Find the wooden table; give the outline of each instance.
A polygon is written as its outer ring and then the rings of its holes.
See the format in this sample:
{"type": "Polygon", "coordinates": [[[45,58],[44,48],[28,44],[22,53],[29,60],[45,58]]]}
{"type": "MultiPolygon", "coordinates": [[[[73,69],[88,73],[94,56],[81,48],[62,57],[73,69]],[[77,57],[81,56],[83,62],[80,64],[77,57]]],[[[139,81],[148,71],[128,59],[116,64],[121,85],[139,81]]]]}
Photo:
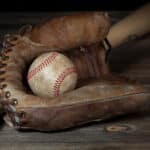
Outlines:
{"type": "MultiPolygon", "coordinates": [[[[92,123],[82,127],[71,130],[60,132],[49,133],[33,132],[19,132],[5,125],[1,118],[0,129],[0,150],[60,150],[84,150],[82,149],[91,150],[122,150],[126,149],[137,150],[150,150],[150,103],[145,108],[141,110],[137,113],[131,115],[127,115],[115,118],[97,123],[92,123]]],[[[109,61],[111,70],[119,74],[123,74],[128,77],[138,80],[140,82],[146,87],[150,88],[150,36],[146,36],[142,38],[126,45],[123,45],[117,49],[113,49],[109,56],[109,61]]],[[[27,24],[35,24],[41,21],[41,19],[45,19],[65,13],[51,13],[45,12],[47,13],[0,13],[0,33],[3,35],[7,33],[11,33],[17,31],[22,25],[27,24]]],[[[113,23],[119,20],[128,14],[130,12],[109,12],[113,23]]]]}

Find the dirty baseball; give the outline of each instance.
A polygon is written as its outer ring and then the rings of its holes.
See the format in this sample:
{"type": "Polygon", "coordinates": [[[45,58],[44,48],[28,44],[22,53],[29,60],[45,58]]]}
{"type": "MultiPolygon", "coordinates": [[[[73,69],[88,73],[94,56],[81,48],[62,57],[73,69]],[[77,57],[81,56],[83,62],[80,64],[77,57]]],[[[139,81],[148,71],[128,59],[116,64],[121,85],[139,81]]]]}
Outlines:
{"type": "Polygon", "coordinates": [[[64,93],[72,90],[75,88],[77,81],[77,74],[75,65],[73,64],[71,60],[64,55],[60,53],[56,52],[48,52],[50,53],[46,53],[42,54],[35,59],[31,65],[28,71],[27,78],[28,83],[33,93],[36,95],[44,97],[53,97],[58,96],[64,93]]]}

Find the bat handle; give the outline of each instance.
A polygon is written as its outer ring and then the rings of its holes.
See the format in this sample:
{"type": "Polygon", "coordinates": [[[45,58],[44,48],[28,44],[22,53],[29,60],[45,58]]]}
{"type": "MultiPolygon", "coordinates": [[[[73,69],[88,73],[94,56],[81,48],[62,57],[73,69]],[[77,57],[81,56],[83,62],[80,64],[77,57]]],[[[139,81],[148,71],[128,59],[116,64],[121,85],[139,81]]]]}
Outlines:
{"type": "Polygon", "coordinates": [[[128,16],[124,19],[112,26],[107,37],[107,38],[110,43],[112,47],[113,48],[114,48],[120,45],[143,35],[149,32],[150,32],[150,3],[147,3],[149,4],[143,6],[128,16]]]}

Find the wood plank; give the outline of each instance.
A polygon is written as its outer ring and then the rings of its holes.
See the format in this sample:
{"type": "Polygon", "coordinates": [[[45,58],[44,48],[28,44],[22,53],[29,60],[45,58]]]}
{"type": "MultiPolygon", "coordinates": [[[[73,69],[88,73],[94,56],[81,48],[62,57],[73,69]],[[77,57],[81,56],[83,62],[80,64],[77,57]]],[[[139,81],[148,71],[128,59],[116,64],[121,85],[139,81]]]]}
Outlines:
{"type": "Polygon", "coordinates": [[[148,110],[144,112],[146,113],[138,113],[121,117],[119,117],[115,119],[93,124],[92,126],[81,127],[73,130],[69,130],[64,132],[45,133],[35,132],[19,132],[12,129],[7,126],[3,127],[3,130],[1,130],[0,135],[0,148],[3,150],[4,148],[11,149],[11,148],[16,149],[26,149],[30,148],[31,149],[53,149],[88,149],[86,150],[92,149],[96,149],[103,148],[112,150],[117,148],[122,150],[125,146],[127,148],[125,149],[149,148],[150,146],[149,140],[150,138],[150,119],[149,114],[150,116],[150,111],[148,110]],[[107,128],[113,126],[125,127],[126,129],[116,132],[106,130],[107,128]]]}
{"type": "Polygon", "coordinates": [[[125,142],[123,143],[107,143],[107,145],[102,143],[90,143],[92,144],[86,143],[87,144],[79,143],[54,143],[50,145],[47,143],[42,143],[44,144],[38,143],[20,143],[16,144],[16,143],[12,145],[13,144],[7,144],[2,146],[1,149],[2,150],[21,150],[19,149],[24,150],[148,150],[149,148],[149,144],[141,143],[140,145],[135,143],[131,144],[126,144],[125,142]]]}
{"type": "MultiPolygon", "coordinates": [[[[3,25],[8,25],[25,24],[35,24],[43,20],[51,19],[51,18],[59,16],[68,15],[76,13],[85,12],[83,11],[68,11],[70,12],[66,11],[67,12],[63,11],[58,11],[60,12],[37,12],[39,13],[35,12],[6,12],[8,13],[1,12],[0,15],[1,21],[0,19],[0,24],[3,25]]],[[[121,19],[126,16],[130,13],[133,11],[128,12],[130,11],[122,11],[121,13],[117,11],[107,11],[113,23],[114,22],[115,22],[121,19]]]]}
{"type": "Polygon", "coordinates": [[[126,144],[125,142],[123,143],[107,143],[107,145],[102,143],[90,143],[92,144],[86,143],[87,144],[79,143],[54,143],[50,145],[50,144],[46,143],[40,144],[42,143],[18,143],[12,144],[14,145],[8,143],[8,144],[2,146],[1,149],[2,150],[21,150],[19,149],[24,150],[148,150],[149,148],[149,144],[141,143],[140,145],[135,143],[131,144],[126,144]]]}

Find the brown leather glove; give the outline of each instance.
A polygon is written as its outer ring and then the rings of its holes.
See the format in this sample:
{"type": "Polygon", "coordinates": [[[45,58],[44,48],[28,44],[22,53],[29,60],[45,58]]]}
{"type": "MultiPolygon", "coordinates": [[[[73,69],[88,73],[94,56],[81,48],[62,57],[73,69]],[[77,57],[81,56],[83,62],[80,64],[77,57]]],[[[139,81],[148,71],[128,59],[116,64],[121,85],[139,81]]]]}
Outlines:
{"type": "Polygon", "coordinates": [[[4,48],[2,52],[2,57],[0,73],[0,101],[4,108],[5,112],[4,120],[11,126],[13,126],[17,129],[31,129],[43,131],[49,131],[60,130],[78,126],[93,121],[97,121],[123,114],[135,111],[136,110],[147,102],[149,97],[148,92],[140,85],[123,77],[120,77],[116,75],[112,75],[109,70],[108,66],[105,62],[105,51],[102,42],[106,36],[109,30],[110,24],[108,16],[106,14],[99,12],[93,12],[91,13],[86,13],[68,16],[57,18],[33,28],[27,28],[21,31],[21,33],[16,35],[7,36],[4,42],[4,48]],[[57,51],[61,52],[67,56],[73,61],[77,68],[79,78],[77,87],[72,91],[57,97],[47,99],[33,95],[26,81],[26,76],[29,65],[31,64],[34,58],[45,52],[49,52],[52,51],[57,51]]]}

